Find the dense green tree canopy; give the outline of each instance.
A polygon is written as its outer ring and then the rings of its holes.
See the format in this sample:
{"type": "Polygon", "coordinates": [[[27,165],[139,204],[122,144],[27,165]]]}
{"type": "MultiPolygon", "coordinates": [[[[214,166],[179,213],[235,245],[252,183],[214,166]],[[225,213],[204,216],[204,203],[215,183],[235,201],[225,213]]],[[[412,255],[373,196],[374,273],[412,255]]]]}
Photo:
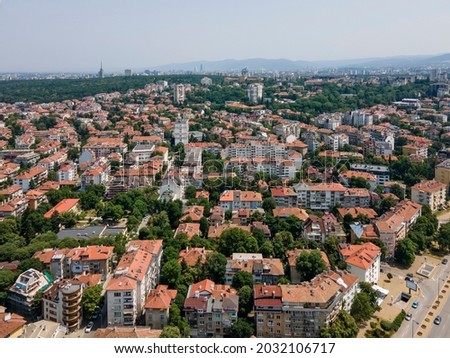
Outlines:
{"type": "Polygon", "coordinates": [[[324,272],[327,268],[326,264],[322,258],[319,250],[313,250],[310,252],[304,251],[300,253],[300,254],[296,259],[296,269],[299,273],[302,281],[309,281],[320,273],[324,272]]]}
{"type": "Polygon", "coordinates": [[[333,323],[329,326],[325,328],[321,332],[321,337],[326,338],[356,338],[359,331],[359,329],[354,318],[349,314],[345,311],[340,311],[337,317],[333,323]]]}

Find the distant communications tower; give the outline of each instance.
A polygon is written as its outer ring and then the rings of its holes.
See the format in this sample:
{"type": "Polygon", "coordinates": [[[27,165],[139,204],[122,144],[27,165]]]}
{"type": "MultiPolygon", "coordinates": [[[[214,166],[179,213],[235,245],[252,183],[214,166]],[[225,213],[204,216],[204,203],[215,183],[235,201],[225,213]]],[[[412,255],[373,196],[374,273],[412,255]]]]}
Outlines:
{"type": "Polygon", "coordinates": [[[99,78],[103,78],[103,70],[102,63],[101,61],[101,66],[99,72],[98,71],[98,76],[99,78]]]}

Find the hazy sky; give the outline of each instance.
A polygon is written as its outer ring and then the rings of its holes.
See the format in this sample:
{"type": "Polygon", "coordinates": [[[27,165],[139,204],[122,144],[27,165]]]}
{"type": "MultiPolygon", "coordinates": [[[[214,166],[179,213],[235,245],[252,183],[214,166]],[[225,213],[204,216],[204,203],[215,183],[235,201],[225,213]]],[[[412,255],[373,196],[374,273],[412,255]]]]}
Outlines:
{"type": "Polygon", "coordinates": [[[450,1],[444,0],[205,0],[0,0],[0,72],[17,71],[97,71],[103,59],[105,72],[128,68],[136,70],[164,64],[200,60],[241,59],[257,57],[299,60],[326,60],[400,55],[435,54],[450,52],[449,27],[450,1]]]}

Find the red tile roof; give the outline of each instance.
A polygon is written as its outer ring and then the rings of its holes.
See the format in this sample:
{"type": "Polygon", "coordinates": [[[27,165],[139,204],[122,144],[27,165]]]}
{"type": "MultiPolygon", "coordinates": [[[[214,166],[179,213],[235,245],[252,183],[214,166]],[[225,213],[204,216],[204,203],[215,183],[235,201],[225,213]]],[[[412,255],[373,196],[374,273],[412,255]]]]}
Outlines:
{"type": "Polygon", "coordinates": [[[80,199],[64,199],[61,201],[50,210],[46,213],[44,215],[45,218],[51,218],[54,212],[58,212],[56,213],[61,214],[67,212],[68,212],[78,205],[80,199]]]}

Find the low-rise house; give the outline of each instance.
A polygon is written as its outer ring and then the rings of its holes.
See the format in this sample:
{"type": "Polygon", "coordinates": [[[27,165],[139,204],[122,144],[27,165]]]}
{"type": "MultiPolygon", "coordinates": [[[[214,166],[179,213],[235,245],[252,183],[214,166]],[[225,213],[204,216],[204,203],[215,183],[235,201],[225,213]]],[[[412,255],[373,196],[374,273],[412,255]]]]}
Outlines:
{"type": "Polygon", "coordinates": [[[273,215],[274,217],[287,218],[291,216],[293,216],[297,217],[300,221],[305,221],[309,218],[309,214],[304,209],[293,207],[284,207],[278,208],[273,209],[273,215]]]}
{"type": "Polygon", "coordinates": [[[342,226],[333,214],[327,212],[321,217],[314,215],[310,215],[308,219],[304,222],[304,233],[305,237],[309,240],[323,243],[327,238],[331,237],[335,237],[342,241],[345,241],[346,236],[342,226]]]}
{"type": "Polygon", "coordinates": [[[214,226],[210,226],[208,232],[208,239],[218,239],[226,229],[233,228],[237,228],[241,229],[250,233],[252,231],[251,230],[250,226],[244,226],[228,223],[214,226]]]}
{"type": "Polygon", "coordinates": [[[178,227],[175,232],[175,237],[179,234],[186,234],[189,240],[190,240],[196,235],[200,236],[200,224],[198,223],[180,223],[178,227]]]}
{"type": "Polygon", "coordinates": [[[37,190],[29,190],[26,194],[25,198],[28,202],[28,207],[32,210],[36,210],[41,203],[47,202],[47,198],[44,192],[37,190]]]}
{"type": "Polygon", "coordinates": [[[168,324],[169,316],[169,310],[172,303],[175,299],[177,294],[177,290],[170,290],[167,285],[158,285],[152,293],[147,297],[144,308],[145,308],[145,324],[151,328],[149,329],[162,329],[168,324]]]}
{"type": "Polygon", "coordinates": [[[212,254],[214,252],[211,250],[207,250],[203,247],[204,248],[200,248],[192,247],[193,248],[186,247],[186,249],[181,250],[179,254],[178,262],[181,264],[183,262],[188,266],[192,267],[199,263],[202,265],[204,265],[206,261],[208,255],[212,254]]]}
{"type": "Polygon", "coordinates": [[[225,219],[225,209],[219,206],[216,206],[212,208],[210,215],[208,219],[209,224],[214,226],[217,225],[221,225],[224,223],[225,219]]]}
{"type": "Polygon", "coordinates": [[[193,222],[198,222],[203,218],[204,208],[203,206],[193,205],[195,206],[188,206],[184,208],[180,222],[192,221],[193,222]]]}
{"type": "Polygon", "coordinates": [[[225,284],[230,285],[232,284],[233,278],[237,272],[244,271],[251,273],[253,277],[254,283],[276,284],[281,277],[284,277],[284,269],[281,260],[276,258],[263,258],[261,254],[255,253],[233,253],[232,257],[226,261],[227,263],[225,277],[225,284]]]}
{"type": "Polygon", "coordinates": [[[74,199],[68,198],[70,199],[64,199],[57,204],[51,209],[47,212],[44,215],[45,218],[51,218],[54,213],[62,214],[65,213],[73,213],[78,214],[80,210],[79,207],[79,203],[80,199],[74,199]]]}
{"type": "Polygon", "coordinates": [[[17,314],[13,313],[0,312],[0,338],[17,338],[22,335],[26,324],[26,320],[21,316],[17,314]]]}
{"type": "Polygon", "coordinates": [[[340,218],[342,219],[347,215],[351,215],[352,219],[356,219],[359,217],[366,217],[370,220],[374,220],[378,215],[375,210],[374,210],[370,208],[356,207],[353,207],[349,208],[338,208],[338,213],[340,218]]]}

